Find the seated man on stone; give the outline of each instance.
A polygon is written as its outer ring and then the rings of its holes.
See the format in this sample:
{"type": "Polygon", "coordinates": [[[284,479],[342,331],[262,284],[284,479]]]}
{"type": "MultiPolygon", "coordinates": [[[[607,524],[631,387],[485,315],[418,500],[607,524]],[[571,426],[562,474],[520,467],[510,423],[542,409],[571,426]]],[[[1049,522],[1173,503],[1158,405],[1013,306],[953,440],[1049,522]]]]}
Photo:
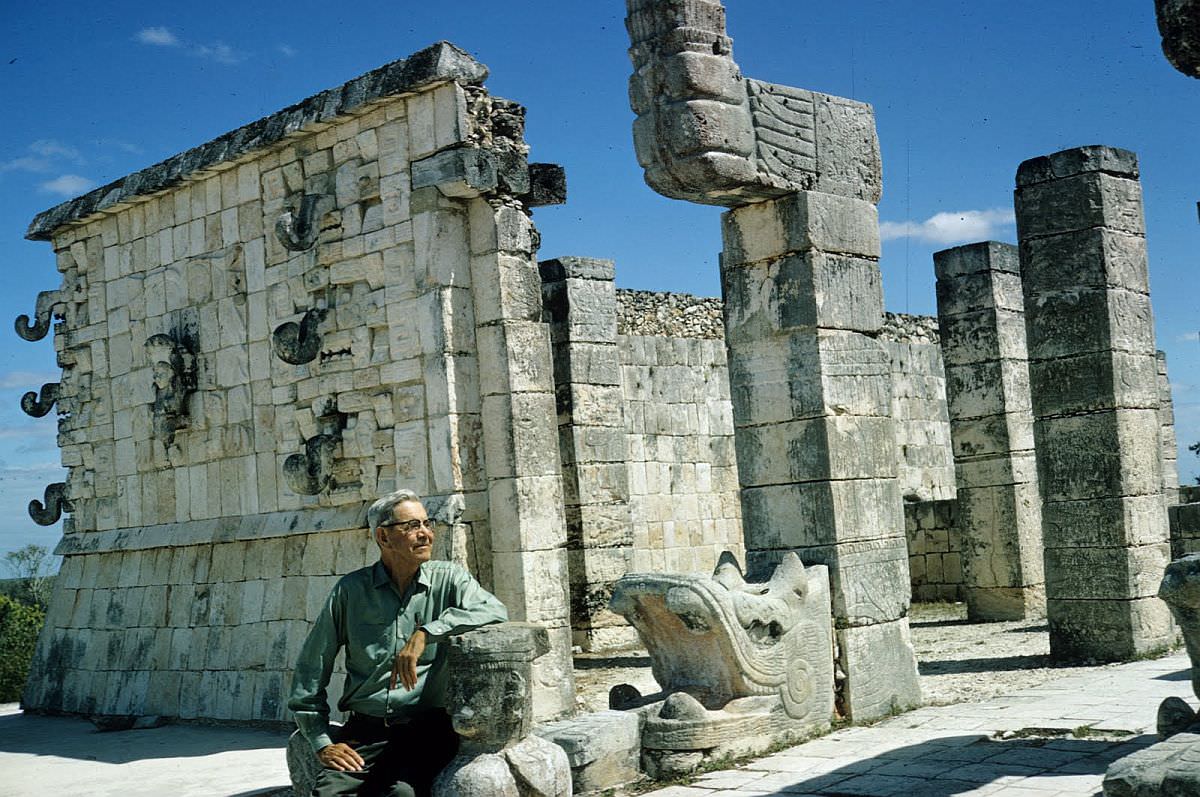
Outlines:
{"type": "Polygon", "coordinates": [[[367,522],[380,551],[380,561],[338,580],[304,644],[294,674],[289,706],[322,766],[311,795],[382,795],[400,797],[427,793],[432,780],[454,756],[459,742],[444,709],[447,686],[445,644],[437,644],[448,636],[508,618],[506,608],[457,563],[430,560],[435,533],[418,495],[402,489],[377,500],[368,510],[367,522]],[[339,709],[351,713],[336,742],[331,738],[326,693],[336,654],[344,645],[347,675],[339,709]]]}

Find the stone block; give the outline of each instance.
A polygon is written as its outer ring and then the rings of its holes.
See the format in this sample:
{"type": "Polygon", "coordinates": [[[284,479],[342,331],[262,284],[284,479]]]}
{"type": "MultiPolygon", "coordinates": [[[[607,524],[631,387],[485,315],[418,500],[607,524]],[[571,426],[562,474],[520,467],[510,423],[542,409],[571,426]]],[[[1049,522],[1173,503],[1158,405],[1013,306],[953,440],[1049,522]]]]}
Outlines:
{"type": "Polygon", "coordinates": [[[816,150],[819,154],[817,182],[816,188],[822,192],[853,197],[873,204],[879,201],[882,191],[882,167],[873,109],[870,105],[850,99],[812,92],[814,111],[816,150]]]}
{"type": "Polygon", "coordinates": [[[951,443],[955,459],[1003,455],[1014,450],[1032,450],[1034,442],[1033,420],[1029,413],[1017,411],[983,417],[956,419],[952,425],[951,443]]]}
{"type": "Polygon", "coordinates": [[[534,727],[535,734],[558,745],[566,752],[571,769],[575,793],[583,794],[603,792],[640,779],[641,727],[641,715],[636,712],[607,710],[583,715],[534,727]]]}
{"type": "Polygon", "coordinates": [[[890,417],[892,412],[891,365],[887,351],[873,338],[860,333],[834,330],[818,330],[816,334],[798,333],[782,340],[774,339],[741,342],[731,346],[732,355],[729,362],[729,378],[735,423],[739,426],[763,424],[837,414],[890,417]]]}
{"type": "Polygon", "coordinates": [[[1174,643],[1176,635],[1169,610],[1166,604],[1156,597],[1144,597],[1127,600],[1061,600],[1047,595],[1047,617],[1050,630],[1051,656],[1057,661],[1122,661],[1162,651],[1174,643]]]}
{"type": "Polygon", "coordinates": [[[1098,289],[1114,287],[1139,293],[1149,293],[1148,264],[1145,235],[1102,228],[1091,228],[1048,237],[1023,240],[1020,245],[1022,259],[1028,264],[1022,276],[1025,288],[1032,296],[1054,291],[1082,288],[1098,289]]]}
{"type": "MultiPolygon", "coordinates": [[[[935,252],[933,256],[935,274],[939,284],[943,281],[954,288],[961,286],[989,285],[998,274],[1006,274],[1019,277],[1020,269],[1018,249],[1010,244],[995,241],[977,242],[935,252]],[[982,279],[962,279],[977,276],[982,279]]],[[[981,309],[985,306],[994,306],[990,303],[977,308],[963,307],[962,309],[981,309]]],[[[958,302],[950,302],[950,307],[956,307],[958,302]]],[[[939,307],[941,307],[941,296],[939,292],[939,307]]],[[[953,308],[951,312],[961,311],[953,308]]]]}
{"type": "MultiPolygon", "coordinates": [[[[567,621],[567,564],[565,547],[538,550],[496,551],[493,562],[493,579],[496,596],[508,607],[511,618],[556,627],[565,626],[567,621]]],[[[545,507],[538,507],[542,511],[547,511],[545,507]]],[[[493,523],[493,533],[497,530],[493,523]]]]}
{"type": "Polygon", "coordinates": [[[1089,173],[1106,173],[1122,177],[1136,179],[1140,176],[1136,152],[1103,145],[1091,145],[1068,149],[1024,161],[1017,169],[1017,183],[1018,187],[1089,173]]]}
{"type": "Polygon", "coordinates": [[[552,325],[556,339],[585,342],[612,343],[616,341],[616,303],[615,290],[612,281],[586,278],[566,278],[562,280],[546,282],[544,270],[542,291],[547,321],[552,325]]]}
{"type": "MultiPolygon", "coordinates": [[[[939,278],[935,286],[939,316],[945,317],[994,309],[1023,313],[1024,303],[1020,274],[1007,271],[985,271],[985,272],[955,277],[939,278]]],[[[1016,247],[1012,247],[1012,260],[1017,261],[1016,247]]],[[[996,246],[1012,246],[1005,244],[991,243],[996,246]]]]}
{"type": "Polygon", "coordinates": [[[1200,793],[1200,733],[1184,732],[1146,747],[1142,747],[1109,765],[1103,783],[1103,792],[1106,797],[1184,797],[1200,793]]]}
{"type": "Polygon", "coordinates": [[[750,204],[732,210],[722,215],[722,231],[724,243],[723,262],[728,267],[779,257],[786,254],[814,250],[877,260],[880,254],[877,210],[872,202],[818,191],[797,191],[777,200],[750,204]]]}
{"type": "Polygon", "coordinates": [[[974,587],[1018,587],[1043,583],[1043,571],[1040,538],[1041,504],[1036,483],[1018,485],[959,489],[958,494],[958,526],[965,543],[965,582],[974,587]]]}
{"type": "Polygon", "coordinates": [[[727,338],[731,341],[754,340],[812,327],[874,332],[881,327],[883,316],[883,299],[880,272],[877,261],[819,251],[804,251],[769,260],[722,269],[723,294],[725,298],[727,338]]]}
{"type": "Polygon", "coordinates": [[[968,619],[972,622],[988,622],[1043,618],[1046,612],[1046,598],[1044,585],[1038,584],[1018,587],[977,587],[964,585],[964,596],[968,609],[968,619]]]}
{"type": "Polygon", "coordinates": [[[1077,288],[1031,295],[1026,308],[1029,342],[1028,355],[1031,362],[1113,350],[1154,358],[1155,349],[1153,318],[1149,295],[1117,288],[1083,289],[1077,288]]]}
{"type": "Polygon", "coordinates": [[[842,710],[856,723],[871,722],[920,705],[922,698],[907,617],[883,623],[836,629],[840,667],[846,678],[841,696],[842,710]]]}
{"type": "Polygon", "coordinates": [[[946,366],[946,391],[948,411],[952,424],[960,419],[970,419],[1006,413],[1031,413],[1029,368],[1025,360],[994,360],[946,366]]]}
{"type": "Polygon", "coordinates": [[[1022,240],[1100,227],[1137,234],[1145,234],[1141,188],[1137,180],[1100,172],[1091,172],[1040,183],[1018,186],[1015,195],[1018,237],[1022,240]]]}
{"type": "Polygon", "coordinates": [[[527,259],[504,254],[488,254],[471,257],[471,281],[476,323],[482,325],[504,320],[540,321],[543,309],[542,305],[541,282],[535,267],[527,259]]]}
{"type": "Polygon", "coordinates": [[[556,475],[559,471],[557,430],[553,422],[555,410],[553,393],[510,393],[483,397],[482,425],[486,467],[489,478],[500,478],[545,475],[556,475]]]}
{"type": "Polygon", "coordinates": [[[1114,548],[1084,547],[1046,548],[1044,552],[1046,569],[1046,591],[1049,598],[1056,601],[1103,600],[1125,600],[1155,596],[1170,558],[1169,544],[1165,541],[1155,544],[1114,548]]]}
{"type": "Polygon", "coordinates": [[[1039,479],[1043,500],[1048,502],[1158,494],[1162,488],[1158,416],[1154,409],[1119,409],[1085,415],[1039,419],[1035,425],[1039,479]]]}
{"type": "Polygon", "coordinates": [[[488,493],[492,531],[491,540],[492,551],[499,552],[546,551],[562,547],[567,535],[560,509],[563,499],[561,479],[557,474],[549,475],[495,479],[489,482],[488,493]]]}
{"type": "Polygon", "coordinates": [[[412,190],[430,187],[435,187],[446,197],[462,199],[474,198],[495,190],[499,182],[496,158],[489,150],[463,147],[443,151],[412,163],[412,190]]]}
{"type": "Polygon", "coordinates": [[[894,479],[858,479],[845,481],[825,481],[776,485],[745,489],[742,493],[742,519],[746,544],[751,549],[781,549],[831,545],[838,543],[895,537],[903,530],[902,508],[898,485],[894,479]]]}
{"type": "Polygon", "coordinates": [[[1118,409],[1158,409],[1160,405],[1159,393],[1154,375],[1155,362],[1153,357],[1143,354],[1131,354],[1120,351],[1105,351],[1096,353],[1029,363],[1029,377],[1039,416],[1055,416],[1118,409]]]}
{"type": "Polygon", "coordinates": [[[484,396],[531,391],[549,393],[555,388],[549,336],[545,325],[538,322],[522,321],[507,321],[476,328],[475,335],[478,347],[480,366],[480,388],[484,396]]]}
{"type": "Polygon", "coordinates": [[[941,342],[944,360],[947,367],[991,360],[1022,360],[1028,357],[1026,341],[1026,318],[1019,311],[991,309],[965,313],[941,318],[941,342]]]}
{"type": "Polygon", "coordinates": [[[895,430],[891,418],[833,415],[811,419],[742,428],[735,438],[740,480],[743,487],[750,487],[822,480],[879,479],[896,476],[898,454],[895,445],[895,430]]]}
{"type": "Polygon", "coordinates": [[[1161,496],[1153,494],[1113,498],[1097,498],[1069,501],[1050,501],[1043,506],[1042,523],[1045,545],[1049,548],[1065,548],[1088,547],[1105,548],[1153,545],[1165,541],[1167,523],[1164,517],[1164,506],[1161,496]]]}
{"type": "Polygon", "coordinates": [[[984,487],[1030,483],[1037,483],[1036,461],[1032,450],[1013,451],[1008,454],[987,455],[976,458],[961,458],[956,461],[956,483],[958,488],[984,487]]]}

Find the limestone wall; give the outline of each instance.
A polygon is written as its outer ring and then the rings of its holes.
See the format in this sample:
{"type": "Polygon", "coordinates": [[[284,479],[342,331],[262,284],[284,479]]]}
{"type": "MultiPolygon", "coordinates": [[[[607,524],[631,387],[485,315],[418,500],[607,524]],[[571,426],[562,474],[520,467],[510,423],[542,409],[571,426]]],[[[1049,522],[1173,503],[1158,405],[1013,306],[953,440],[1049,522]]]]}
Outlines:
{"type": "Polygon", "coordinates": [[[617,290],[618,332],[627,436],[629,503],[634,532],[633,571],[710,572],[722,550],[731,550],[742,562],[744,552],[725,349],[721,331],[719,300],[682,295],[617,290]]]}
{"type": "Polygon", "coordinates": [[[438,553],[463,562],[508,605],[512,616],[547,626],[554,650],[538,663],[536,704],[541,717],[559,714],[573,701],[560,472],[555,438],[552,366],[527,207],[534,202],[519,105],[488,96],[480,85],[487,70],[452,46],[440,43],[35,218],[29,236],[52,242],[62,275],[55,343],[62,367],[60,445],[67,478],[63,576],[40,642],[24,702],[35,709],[245,719],[282,718],[281,687],[311,620],[335,578],[376,558],[365,536],[365,505],[401,485],[426,496],[431,514],[453,525],[438,553]],[[197,683],[210,702],[197,704],[197,683]]]}
{"type": "Polygon", "coordinates": [[[898,473],[905,501],[937,501],[951,499],[956,495],[954,465],[950,442],[950,431],[946,400],[945,373],[939,341],[937,318],[932,317],[885,313],[885,321],[879,335],[891,360],[893,398],[892,403],[900,460],[898,473]]]}
{"type": "Polygon", "coordinates": [[[964,601],[963,544],[961,533],[956,524],[957,506],[954,500],[905,503],[905,520],[909,551],[909,566],[913,601],[964,601]]]}

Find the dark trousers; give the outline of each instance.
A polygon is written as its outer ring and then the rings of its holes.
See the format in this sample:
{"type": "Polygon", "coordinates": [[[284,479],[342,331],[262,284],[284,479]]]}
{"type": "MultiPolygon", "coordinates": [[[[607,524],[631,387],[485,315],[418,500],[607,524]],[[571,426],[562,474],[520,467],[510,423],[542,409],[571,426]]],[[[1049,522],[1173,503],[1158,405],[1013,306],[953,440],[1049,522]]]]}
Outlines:
{"type": "Polygon", "coordinates": [[[459,741],[445,712],[436,710],[418,716],[403,724],[386,727],[380,721],[353,715],[339,733],[339,740],[351,745],[365,761],[364,771],[346,772],[323,768],[317,777],[311,797],[427,797],[433,780],[456,754],[459,741]]]}

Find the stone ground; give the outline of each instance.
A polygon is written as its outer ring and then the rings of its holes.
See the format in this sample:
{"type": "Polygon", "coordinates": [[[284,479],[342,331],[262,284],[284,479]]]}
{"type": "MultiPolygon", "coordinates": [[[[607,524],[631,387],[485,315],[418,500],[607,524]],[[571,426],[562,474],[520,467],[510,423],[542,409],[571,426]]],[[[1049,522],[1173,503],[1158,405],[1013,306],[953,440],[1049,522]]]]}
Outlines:
{"type": "MultiPolygon", "coordinates": [[[[913,637],[921,664],[922,686],[931,705],[868,727],[848,728],[733,769],[706,774],[691,783],[646,792],[654,797],[748,797],[760,795],[859,795],[1043,797],[1088,797],[1097,794],[1107,763],[1153,742],[1155,714],[1160,699],[1173,694],[1191,700],[1187,656],[1181,652],[1156,660],[1119,665],[1049,668],[1045,626],[1026,623],[966,624],[960,605],[914,606],[913,637]]],[[[13,706],[0,707],[0,792],[15,797],[55,794],[145,797],[162,794],[243,797],[281,797],[290,793],[283,755],[285,736],[277,732],[187,725],[101,734],[82,720],[24,716],[13,706]]],[[[647,693],[655,691],[644,652],[633,651],[610,657],[579,657],[576,668],[582,699],[589,708],[605,707],[609,686],[629,682],[647,693]]]]}

